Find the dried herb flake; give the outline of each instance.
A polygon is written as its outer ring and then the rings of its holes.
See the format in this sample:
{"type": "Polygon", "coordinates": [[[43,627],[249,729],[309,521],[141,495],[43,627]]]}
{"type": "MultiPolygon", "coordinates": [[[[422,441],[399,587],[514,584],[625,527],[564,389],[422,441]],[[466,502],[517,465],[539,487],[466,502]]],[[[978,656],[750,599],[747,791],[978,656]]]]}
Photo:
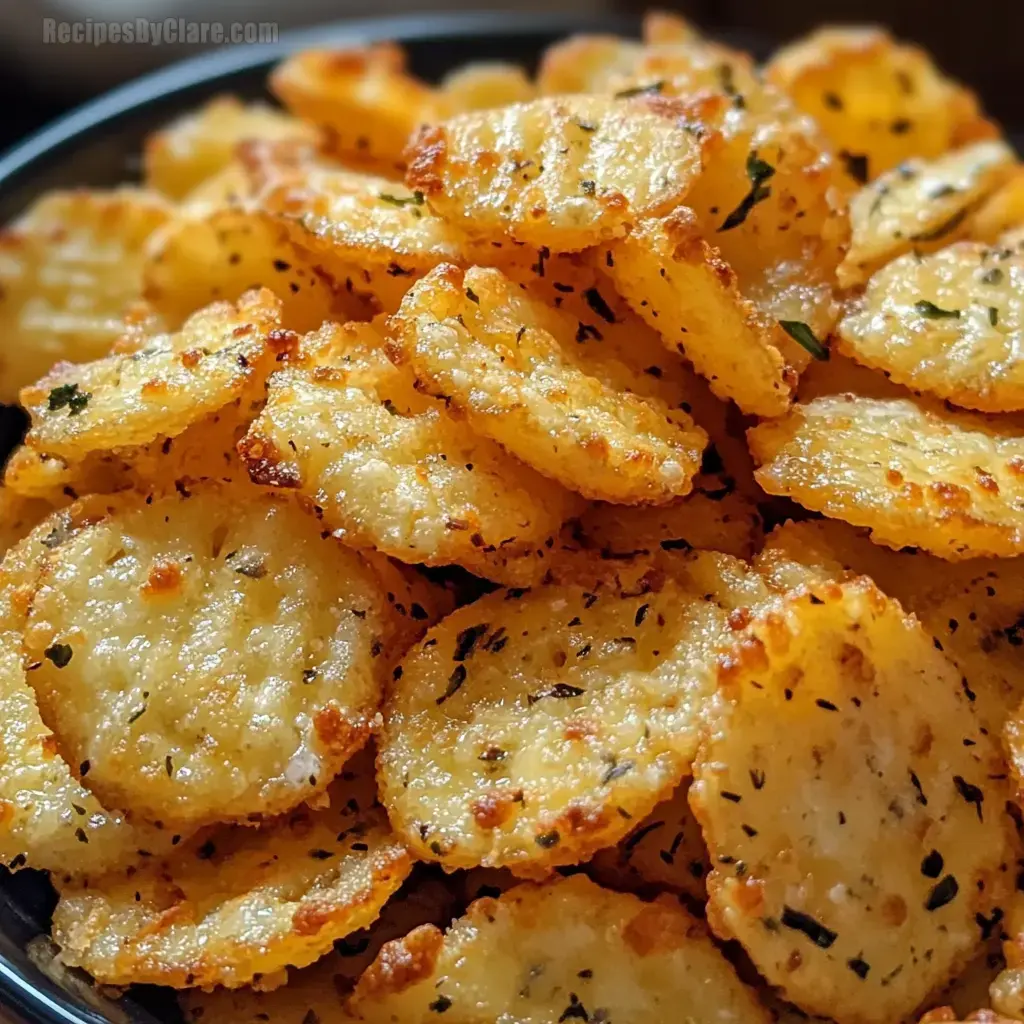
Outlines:
{"type": "Polygon", "coordinates": [[[959,891],[958,883],[953,875],[947,875],[933,887],[925,904],[925,909],[930,912],[947,905],[956,897],[959,891]]]}
{"type": "Polygon", "coordinates": [[[645,85],[632,87],[613,94],[615,99],[624,99],[631,98],[642,95],[649,95],[661,93],[666,83],[666,80],[658,80],[645,85]]]}
{"type": "Polygon", "coordinates": [[[378,198],[382,201],[398,207],[413,206],[421,206],[425,203],[423,191],[416,190],[410,197],[402,197],[387,193],[381,193],[378,198]]]}
{"type": "Polygon", "coordinates": [[[454,669],[449,678],[448,684],[444,694],[436,699],[435,703],[439,706],[455,694],[464,682],[467,676],[467,670],[464,664],[459,663],[454,669]]]}
{"type": "Polygon", "coordinates": [[[56,411],[66,406],[69,410],[69,415],[77,415],[84,409],[92,397],[91,393],[80,391],[79,383],[75,382],[59,386],[51,390],[48,396],[48,407],[50,411],[56,411]]]}
{"type": "Polygon", "coordinates": [[[66,666],[72,658],[74,652],[69,644],[56,643],[45,649],[44,653],[45,657],[53,663],[55,667],[62,668],[66,666]]]}
{"type": "Polygon", "coordinates": [[[775,168],[757,156],[756,150],[747,155],[746,172],[751,184],[751,189],[738,205],[726,218],[717,231],[722,232],[733,229],[743,223],[755,205],[771,196],[771,188],[764,183],[775,175],[775,168]]]}
{"type": "Polygon", "coordinates": [[[809,915],[785,905],[783,911],[781,922],[783,926],[803,933],[818,947],[824,949],[831,948],[837,937],[837,933],[828,928],[809,915]]]}
{"type": "Polygon", "coordinates": [[[780,325],[784,331],[807,351],[818,361],[828,361],[830,355],[829,350],[815,335],[812,329],[805,322],[789,320],[779,320],[780,325]]]}
{"type": "Polygon", "coordinates": [[[929,319],[958,318],[961,316],[961,309],[944,309],[927,300],[920,300],[914,303],[914,308],[918,314],[929,319]]]}

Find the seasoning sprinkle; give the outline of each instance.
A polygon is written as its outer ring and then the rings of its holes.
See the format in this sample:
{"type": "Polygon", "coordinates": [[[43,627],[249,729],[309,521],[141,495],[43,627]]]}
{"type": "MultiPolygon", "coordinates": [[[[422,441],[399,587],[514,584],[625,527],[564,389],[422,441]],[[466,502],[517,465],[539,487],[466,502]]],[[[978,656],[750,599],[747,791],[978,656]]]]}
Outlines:
{"type": "Polygon", "coordinates": [[[425,201],[423,191],[416,190],[410,197],[401,197],[388,193],[381,193],[379,197],[381,201],[388,203],[397,207],[414,206],[422,206],[425,201]]]}
{"type": "Polygon", "coordinates": [[[847,961],[847,967],[863,981],[866,977],[870,970],[869,964],[860,958],[852,958],[847,961]]]}
{"type": "Polygon", "coordinates": [[[961,315],[961,309],[952,309],[948,310],[940,307],[928,300],[920,300],[914,303],[914,308],[918,314],[929,319],[954,318],[959,318],[961,315]]]}
{"type": "Polygon", "coordinates": [[[933,849],[922,861],[920,868],[922,875],[931,878],[938,878],[941,873],[944,866],[944,860],[939,851],[933,849]]]}
{"type": "Polygon", "coordinates": [[[911,770],[909,773],[911,782],[918,793],[917,801],[922,805],[927,806],[928,802],[919,779],[915,772],[911,770]]]}
{"type": "Polygon", "coordinates": [[[925,909],[930,912],[937,910],[950,903],[957,895],[959,891],[958,883],[953,875],[947,875],[933,887],[925,903],[925,909]]]}
{"type": "Polygon", "coordinates": [[[830,948],[838,937],[836,932],[832,931],[809,915],[785,905],[783,911],[781,922],[783,926],[803,933],[818,947],[824,949],[830,948]]]}
{"type": "Polygon", "coordinates": [[[1002,920],[1004,916],[1003,910],[998,907],[994,907],[991,918],[986,918],[982,913],[978,912],[975,916],[975,921],[981,930],[981,937],[982,941],[988,940],[996,927],[1002,920]]]}
{"type": "Polygon", "coordinates": [[[608,323],[613,324],[617,322],[614,312],[600,293],[597,288],[592,287],[587,289],[583,292],[583,297],[592,311],[608,323]]]}
{"type": "Polygon", "coordinates": [[[56,411],[67,406],[70,415],[77,415],[84,409],[92,397],[91,393],[80,392],[80,385],[76,382],[58,386],[50,391],[48,397],[48,410],[56,411]]]}
{"type": "Polygon", "coordinates": [[[542,699],[549,698],[565,699],[580,696],[586,692],[585,689],[581,688],[565,683],[556,683],[550,687],[535,694],[530,694],[527,698],[528,704],[532,705],[542,699]]]}
{"type": "Polygon", "coordinates": [[[858,154],[850,153],[844,150],[839,154],[843,160],[848,173],[858,184],[865,185],[869,181],[868,158],[867,154],[858,154]]]}
{"type": "Polygon", "coordinates": [[[487,632],[489,628],[489,623],[482,623],[465,628],[457,634],[455,650],[453,654],[453,661],[461,662],[470,657],[477,643],[487,632]]]}
{"type": "Polygon", "coordinates": [[[248,554],[233,565],[234,571],[248,578],[256,580],[264,578],[267,574],[267,568],[264,559],[259,554],[248,554]]]}
{"type": "Polygon", "coordinates": [[[575,993],[569,993],[570,1000],[569,1004],[558,1019],[559,1024],[563,1024],[563,1022],[574,1019],[589,1022],[591,1018],[575,993]]]}
{"type": "Polygon", "coordinates": [[[440,706],[442,704],[457,692],[464,682],[467,676],[467,671],[464,664],[458,664],[449,677],[448,685],[443,695],[436,699],[435,703],[440,706]]]}
{"type": "Polygon", "coordinates": [[[625,775],[635,767],[635,761],[625,761],[618,764],[613,762],[602,777],[601,784],[605,785],[625,775]]]}
{"type": "Polygon", "coordinates": [[[631,98],[642,95],[648,95],[661,93],[666,83],[665,79],[656,81],[645,85],[628,88],[613,94],[614,99],[624,99],[631,98]]]}
{"type": "Polygon", "coordinates": [[[967,782],[962,776],[956,775],[952,778],[958,792],[967,803],[975,805],[979,821],[983,820],[982,804],[984,799],[983,791],[979,787],[967,782]]]}
{"type": "Polygon", "coordinates": [[[822,361],[828,361],[830,354],[829,350],[815,335],[811,328],[805,322],[788,320],[780,320],[779,324],[786,333],[817,360],[822,361]]]}
{"type": "Polygon", "coordinates": [[[756,204],[770,197],[771,188],[764,183],[775,175],[775,168],[757,156],[756,151],[752,151],[748,156],[746,164],[746,172],[751,184],[751,189],[738,205],[726,218],[718,229],[719,232],[728,231],[742,224],[756,204]]]}
{"type": "Polygon", "coordinates": [[[665,825],[664,821],[659,820],[648,824],[640,828],[626,839],[622,844],[623,851],[626,855],[627,859],[637,845],[649,834],[665,825]]]}
{"type": "Polygon", "coordinates": [[[63,668],[71,661],[73,654],[71,646],[67,644],[57,643],[45,649],[44,653],[45,657],[53,663],[56,668],[63,668]]]}

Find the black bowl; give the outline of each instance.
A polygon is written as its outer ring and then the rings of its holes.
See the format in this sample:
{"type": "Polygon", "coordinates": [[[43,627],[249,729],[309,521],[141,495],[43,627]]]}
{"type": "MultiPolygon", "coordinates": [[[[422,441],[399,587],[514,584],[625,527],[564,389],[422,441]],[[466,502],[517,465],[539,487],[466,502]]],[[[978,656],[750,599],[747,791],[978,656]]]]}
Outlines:
{"type": "MultiPolygon", "coordinates": [[[[0,224],[8,222],[46,190],[79,186],[106,187],[137,178],[143,138],[163,122],[226,91],[248,99],[269,98],[264,84],[269,70],[282,56],[300,49],[378,40],[396,40],[406,46],[414,71],[432,81],[459,64],[474,60],[505,59],[533,66],[542,50],[560,37],[575,31],[609,31],[632,35],[638,27],[635,19],[481,12],[430,16],[412,16],[343,23],[285,34],[277,43],[221,50],[187,60],[123,86],[61,118],[0,157],[0,224]]],[[[30,870],[11,875],[0,867],[0,1007],[5,1019],[30,1024],[151,1024],[181,1021],[176,1001],[170,990],[137,986],[117,1000],[94,989],[83,975],[53,969],[47,935],[55,897],[45,875],[30,870]]],[[[21,435],[24,423],[21,411],[0,405],[0,463],[21,435]]],[[[731,31],[714,34],[761,57],[767,52],[766,40],[731,31]]]]}

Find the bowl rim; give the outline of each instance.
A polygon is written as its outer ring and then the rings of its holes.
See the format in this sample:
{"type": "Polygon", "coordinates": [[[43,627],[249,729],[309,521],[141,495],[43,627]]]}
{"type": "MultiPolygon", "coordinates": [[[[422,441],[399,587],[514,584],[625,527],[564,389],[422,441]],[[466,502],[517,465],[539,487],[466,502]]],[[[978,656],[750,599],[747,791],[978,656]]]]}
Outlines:
{"type": "Polygon", "coordinates": [[[640,18],[605,13],[589,15],[579,12],[526,12],[500,10],[390,16],[331,22],[281,33],[276,42],[222,47],[177,61],[106,91],[38,129],[0,154],[0,193],[19,184],[41,163],[51,159],[92,131],[106,127],[152,103],[165,103],[191,90],[212,85],[216,81],[259,69],[303,48],[319,48],[394,40],[401,43],[481,36],[501,37],[522,34],[556,34],[582,31],[636,33],[640,18]]]}

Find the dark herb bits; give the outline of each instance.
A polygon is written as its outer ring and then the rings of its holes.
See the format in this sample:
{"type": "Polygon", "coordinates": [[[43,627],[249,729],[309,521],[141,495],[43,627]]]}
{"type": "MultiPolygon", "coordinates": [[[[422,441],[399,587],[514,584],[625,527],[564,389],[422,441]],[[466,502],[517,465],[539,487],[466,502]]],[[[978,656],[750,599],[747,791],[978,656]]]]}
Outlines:
{"type": "Polygon", "coordinates": [[[753,150],[748,156],[746,164],[747,176],[751,183],[751,188],[736,207],[728,215],[718,229],[719,232],[729,231],[744,223],[755,206],[771,196],[771,188],[766,184],[775,174],[775,168],[757,156],[753,150]]]}

